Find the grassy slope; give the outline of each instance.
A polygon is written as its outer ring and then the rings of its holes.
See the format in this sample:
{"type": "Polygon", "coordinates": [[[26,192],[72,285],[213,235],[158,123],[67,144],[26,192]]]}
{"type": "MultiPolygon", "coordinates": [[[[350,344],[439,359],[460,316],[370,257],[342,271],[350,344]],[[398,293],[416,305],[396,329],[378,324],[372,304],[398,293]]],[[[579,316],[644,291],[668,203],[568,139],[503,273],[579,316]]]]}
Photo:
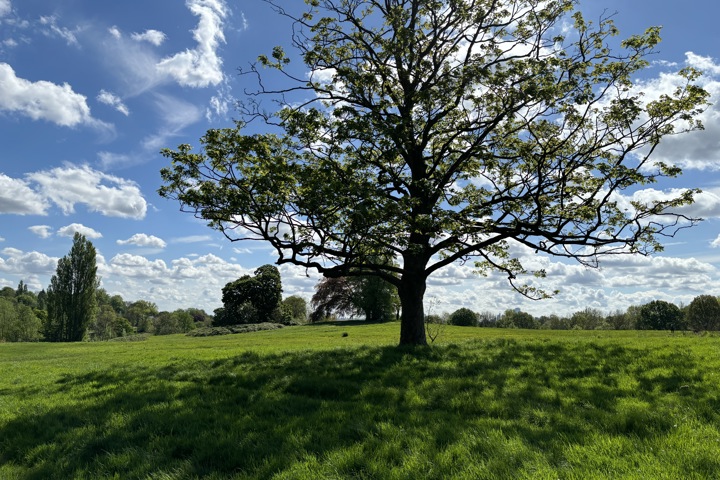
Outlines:
{"type": "Polygon", "coordinates": [[[301,326],[275,331],[207,338],[159,337],[135,343],[47,344],[0,344],[0,478],[156,478],[493,478],[719,478],[720,463],[720,339],[662,333],[614,332],[537,332],[446,327],[434,347],[410,352],[395,348],[398,325],[301,326]]]}

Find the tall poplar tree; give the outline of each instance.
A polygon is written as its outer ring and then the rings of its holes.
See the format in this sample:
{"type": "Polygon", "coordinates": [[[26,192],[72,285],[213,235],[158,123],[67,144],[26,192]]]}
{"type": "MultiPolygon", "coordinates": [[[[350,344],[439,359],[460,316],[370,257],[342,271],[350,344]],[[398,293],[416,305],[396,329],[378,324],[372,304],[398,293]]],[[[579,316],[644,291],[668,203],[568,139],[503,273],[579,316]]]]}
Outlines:
{"type": "Polygon", "coordinates": [[[79,233],[75,233],[72,247],[69,254],[60,259],[57,266],[56,273],[51,279],[50,285],[47,291],[47,303],[48,317],[46,322],[45,335],[47,341],[81,341],[86,333],[87,328],[93,319],[97,310],[96,295],[99,284],[99,280],[97,276],[96,251],[92,243],[79,233]]]}
{"type": "Polygon", "coordinates": [[[634,77],[647,65],[661,37],[658,27],[616,43],[618,32],[610,16],[593,23],[584,20],[574,0],[308,0],[304,13],[296,10],[298,2],[266,0],[278,13],[292,19],[291,40],[296,56],[277,47],[250,69],[251,76],[261,78],[260,66],[275,70],[286,83],[264,77],[240,105],[240,120],[235,128],[209,130],[201,140],[204,149],[195,154],[188,143],[162,153],[173,161],[163,172],[161,195],[181,201],[182,209],[192,212],[232,240],[263,239],[275,248],[279,262],[315,269],[327,277],[378,276],[396,287],[402,304],[400,344],[426,344],[423,300],[429,275],[454,263],[471,262],[479,273],[502,272],[520,293],[537,299],[550,295],[539,283],[546,272],[527,270],[514,247],[523,246],[548,255],[568,258],[593,267],[605,255],[655,252],[662,249],[660,240],[699,220],[685,216],[681,207],[692,203],[696,189],[678,190],[659,200],[621,202],[638,187],[681,174],[678,167],[651,158],[663,137],[703,127],[695,118],[705,107],[709,94],[696,84],[699,71],[681,69],[676,90],[652,100],[634,88],[634,77]],[[279,107],[276,112],[267,111],[273,100],[279,107]],[[304,63],[296,70],[294,58],[304,63]]]}

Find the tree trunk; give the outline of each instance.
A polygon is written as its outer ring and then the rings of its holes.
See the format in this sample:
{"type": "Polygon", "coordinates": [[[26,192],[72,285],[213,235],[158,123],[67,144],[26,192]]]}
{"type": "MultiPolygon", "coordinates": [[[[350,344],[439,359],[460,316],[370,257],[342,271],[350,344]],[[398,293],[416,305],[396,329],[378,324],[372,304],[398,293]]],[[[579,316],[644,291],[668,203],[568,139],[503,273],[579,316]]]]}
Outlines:
{"type": "Polygon", "coordinates": [[[401,316],[401,322],[400,345],[427,345],[425,326],[425,321],[423,300],[426,287],[426,275],[414,273],[404,272],[398,291],[398,294],[400,298],[402,311],[401,316]]]}

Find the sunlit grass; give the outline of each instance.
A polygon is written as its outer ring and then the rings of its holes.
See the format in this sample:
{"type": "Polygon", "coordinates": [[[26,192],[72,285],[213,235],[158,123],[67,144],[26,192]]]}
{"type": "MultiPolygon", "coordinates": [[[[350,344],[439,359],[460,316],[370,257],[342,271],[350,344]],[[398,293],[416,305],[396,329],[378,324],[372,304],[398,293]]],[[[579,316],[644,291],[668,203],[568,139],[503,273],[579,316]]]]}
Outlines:
{"type": "Polygon", "coordinates": [[[716,478],[720,469],[720,338],[653,332],[552,332],[445,327],[433,347],[410,350],[396,348],[398,325],[312,325],[221,337],[152,337],[143,342],[64,344],[0,344],[0,479],[53,478],[183,479],[190,478],[465,478],[469,479],[716,478]]]}

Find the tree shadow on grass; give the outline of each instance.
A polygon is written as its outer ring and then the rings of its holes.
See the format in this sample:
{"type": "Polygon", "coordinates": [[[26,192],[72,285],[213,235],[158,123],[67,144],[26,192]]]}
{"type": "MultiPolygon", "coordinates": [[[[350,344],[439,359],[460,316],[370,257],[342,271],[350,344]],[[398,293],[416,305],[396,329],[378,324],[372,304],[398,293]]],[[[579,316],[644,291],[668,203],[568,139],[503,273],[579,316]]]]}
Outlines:
{"type": "MultiPolygon", "coordinates": [[[[440,479],[460,474],[459,461],[490,479],[523,468],[524,462],[541,460],[552,468],[563,468],[567,447],[585,445],[598,435],[618,435],[639,440],[671,434],[674,420],[665,407],[667,397],[691,410],[702,404],[707,415],[718,411],[717,398],[708,392],[693,356],[676,357],[669,372],[664,359],[644,350],[584,343],[518,342],[501,339],[464,345],[405,350],[393,347],[349,349],[264,355],[246,353],[230,359],[207,362],[184,360],[156,369],[128,367],[62,378],[50,393],[55,405],[39,412],[26,411],[0,427],[0,463],[13,465],[20,478],[192,478],[238,478],[301,477],[382,478],[390,475],[440,479]]],[[[716,460],[701,459],[708,469],[720,467],[716,460]]]]}

